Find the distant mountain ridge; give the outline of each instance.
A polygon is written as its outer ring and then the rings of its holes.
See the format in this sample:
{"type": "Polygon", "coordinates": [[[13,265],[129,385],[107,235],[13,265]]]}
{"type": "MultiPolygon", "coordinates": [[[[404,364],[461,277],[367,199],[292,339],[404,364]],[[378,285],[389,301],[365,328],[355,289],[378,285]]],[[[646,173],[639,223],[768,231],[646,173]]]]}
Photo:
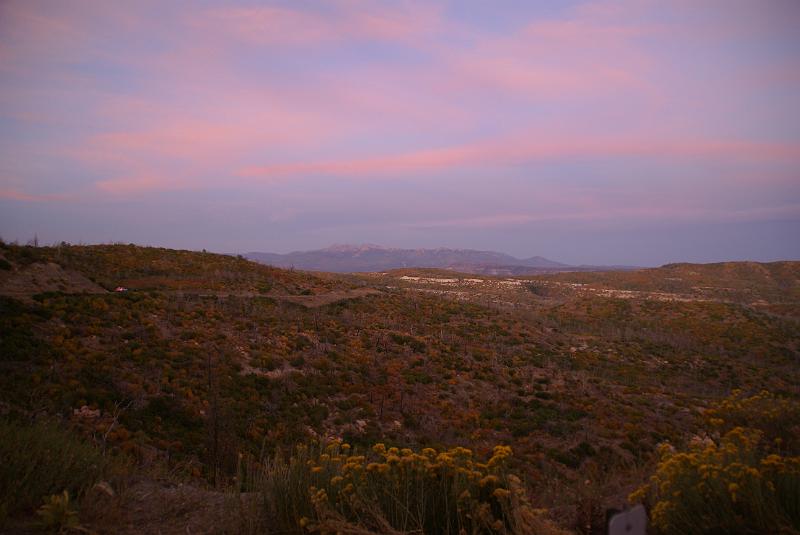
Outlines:
{"type": "Polygon", "coordinates": [[[521,259],[503,253],[468,249],[434,248],[406,249],[385,247],[373,244],[350,245],[346,244],[337,244],[323,249],[307,251],[297,251],[284,254],[257,252],[247,252],[244,256],[257,262],[283,268],[294,268],[311,271],[348,272],[373,272],[404,268],[432,268],[451,269],[463,272],[493,275],[518,275],[554,271],[583,270],[593,268],[589,266],[575,267],[539,256],[521,259]]]}

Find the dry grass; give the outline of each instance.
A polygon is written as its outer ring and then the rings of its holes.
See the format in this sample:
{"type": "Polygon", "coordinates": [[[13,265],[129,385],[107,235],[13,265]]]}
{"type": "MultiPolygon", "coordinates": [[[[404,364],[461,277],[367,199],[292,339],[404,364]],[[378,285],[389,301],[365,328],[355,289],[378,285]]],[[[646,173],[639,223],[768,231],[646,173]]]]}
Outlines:
{"type": "Polygon", "coordinates": [[[45,497],[67,491],[73,497],[82,497],[91,486],[103,477],[109,467],[109,463],[96,448],[53,423],[28,424],[11,421],[0,421],[0,498],[0,507],[10,516],[37,508],[45,497]]]}

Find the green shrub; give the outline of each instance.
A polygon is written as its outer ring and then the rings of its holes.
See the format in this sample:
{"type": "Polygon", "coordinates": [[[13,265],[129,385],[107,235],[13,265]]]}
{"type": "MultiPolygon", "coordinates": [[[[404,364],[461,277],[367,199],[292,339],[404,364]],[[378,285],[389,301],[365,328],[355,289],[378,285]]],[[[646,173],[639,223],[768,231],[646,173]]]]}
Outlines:
{"type": "Polygon", "coordinates": [[[23,424],[6,420],[0,420],[0,509],[10,516],[22,511],[34,509],[41,504],[44,497],[66,491],[73,496],[79,497],[101,478],[108,464],[99,451],[76,436],[52,423],[23,424]]]}

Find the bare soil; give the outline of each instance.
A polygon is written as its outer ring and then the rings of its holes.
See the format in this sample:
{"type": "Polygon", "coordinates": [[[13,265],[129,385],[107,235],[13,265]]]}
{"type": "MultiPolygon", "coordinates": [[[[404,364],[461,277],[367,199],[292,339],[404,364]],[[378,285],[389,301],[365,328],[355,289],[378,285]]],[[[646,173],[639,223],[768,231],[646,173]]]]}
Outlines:
{"type": "Polygon", "coordinates": [[[18,268],[14,270],[0,272],[0,295],[26,300],[37,294],[49,292],[101,294],[108,293],[105,289],[77,272],[65,270],[56,263],[35,263],[28,266],[18,268]]]}

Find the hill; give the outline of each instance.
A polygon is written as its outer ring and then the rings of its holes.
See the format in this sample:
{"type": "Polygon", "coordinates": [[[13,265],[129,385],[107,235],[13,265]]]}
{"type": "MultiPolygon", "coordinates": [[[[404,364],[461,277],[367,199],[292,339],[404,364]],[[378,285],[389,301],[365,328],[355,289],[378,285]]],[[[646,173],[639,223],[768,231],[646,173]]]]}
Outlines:
{"type": "MultiPolygon", "coordinates": [[[[800,331],[797,317],[784,311],[797,309],[797,263],[698,266],[683,265],[626,273],[563,273],[530,277],[481,277],[444,270],[407,270],[357,275],[315,274],[273,268],[231,256],[126,245],[30,247],[1,244],[0,255],[0,415],[12,425],[48,418],[104,455],[124,460],[125,472],[113,486],[134,489],[100,514],[85,513],[82,521],[97,531],[116,532],[141,520],[151,532],[186,532],[177,515],[161,526],[149,508],[166,506],[216,522],[227,515],[202,513],[203,504],[225,505],[223,490],[248,491],[229,509],[232,517],[286,526],[300,534],[300,515],[332,522],[311,504],[307,488],[324,484],[331,501],[335,486],[315,476],[339,474],[327,462],[342,455],[312,456],[315,442],[337,440],[374,459],[369,477],[393,474],[402,454],[420,463],[425,451],[451,451],[426,468],[440,475],[468,449],[478,472],[495,456],[521,478],[533,507],[549,509],[543,520],[583,534],[603,529],[606,507],[621,507],[628,493],[647,481],[657,462],[659,444],[685,445],[704,432],[704,412],[737,389],[749,394],[766,389],[788,400],[800,400],[800,331]],[[293,499],[267,485],[284,466],[270,460],[298,450],[311,479],[293,499]],[[674,291],[683,295],[695,286],[710,287],[688,299],[661,299],[656,294],[674,291]],[[254,492],[265,492],[256,509],[240,510],[254,492]],[[306,512],[280,518],[283,503],[306,512]],[[127,520],[118,525],[108,519],[109,509],[127,520]],[[32,276],[44,269],[54,280],[32,276]]],[[[497,492],[470,491],[499,512],[513,479],[504,479],[497,492]]],[[[220,525],[207,526],[209,532],[244,531],[220,525]]],[[[23,515],[32,511],[21,505],[8,513],[23,515]]]]}
{"type": "Polygon", "coordinates": [[[301,251],[283,254],[251,252],[243,255],[251,260],[278,267],[318,271],[341,272],[376,272],[399,268],[422,267],[453,269],[466,272],[484,272],[495,271],[528,273],[540,270],[562,269],[570,266],[538,256],[525,259],[518,259],[506,254],[488,251],[440,248],[434,249],[409,249],[387,248],[376,245],[367,244],[358,246],[348,245],[336,245],[323,249],[311,251],[301,251]]]}
{"type": "Polygon", "coordinates": [[[617,271],[586,273],[563,273],[548,277],[538,277],[531,279],[553,283],[581,284],[597,289],[654,293],[658,292],[693,299],[704,299],[756,304],[765,306],[796,303],[800,302],[800,262],[783,261],[767,263],[745,262],[730,262],[706,264],[670,264],[658,268],[629,271],[617,271]]]}

